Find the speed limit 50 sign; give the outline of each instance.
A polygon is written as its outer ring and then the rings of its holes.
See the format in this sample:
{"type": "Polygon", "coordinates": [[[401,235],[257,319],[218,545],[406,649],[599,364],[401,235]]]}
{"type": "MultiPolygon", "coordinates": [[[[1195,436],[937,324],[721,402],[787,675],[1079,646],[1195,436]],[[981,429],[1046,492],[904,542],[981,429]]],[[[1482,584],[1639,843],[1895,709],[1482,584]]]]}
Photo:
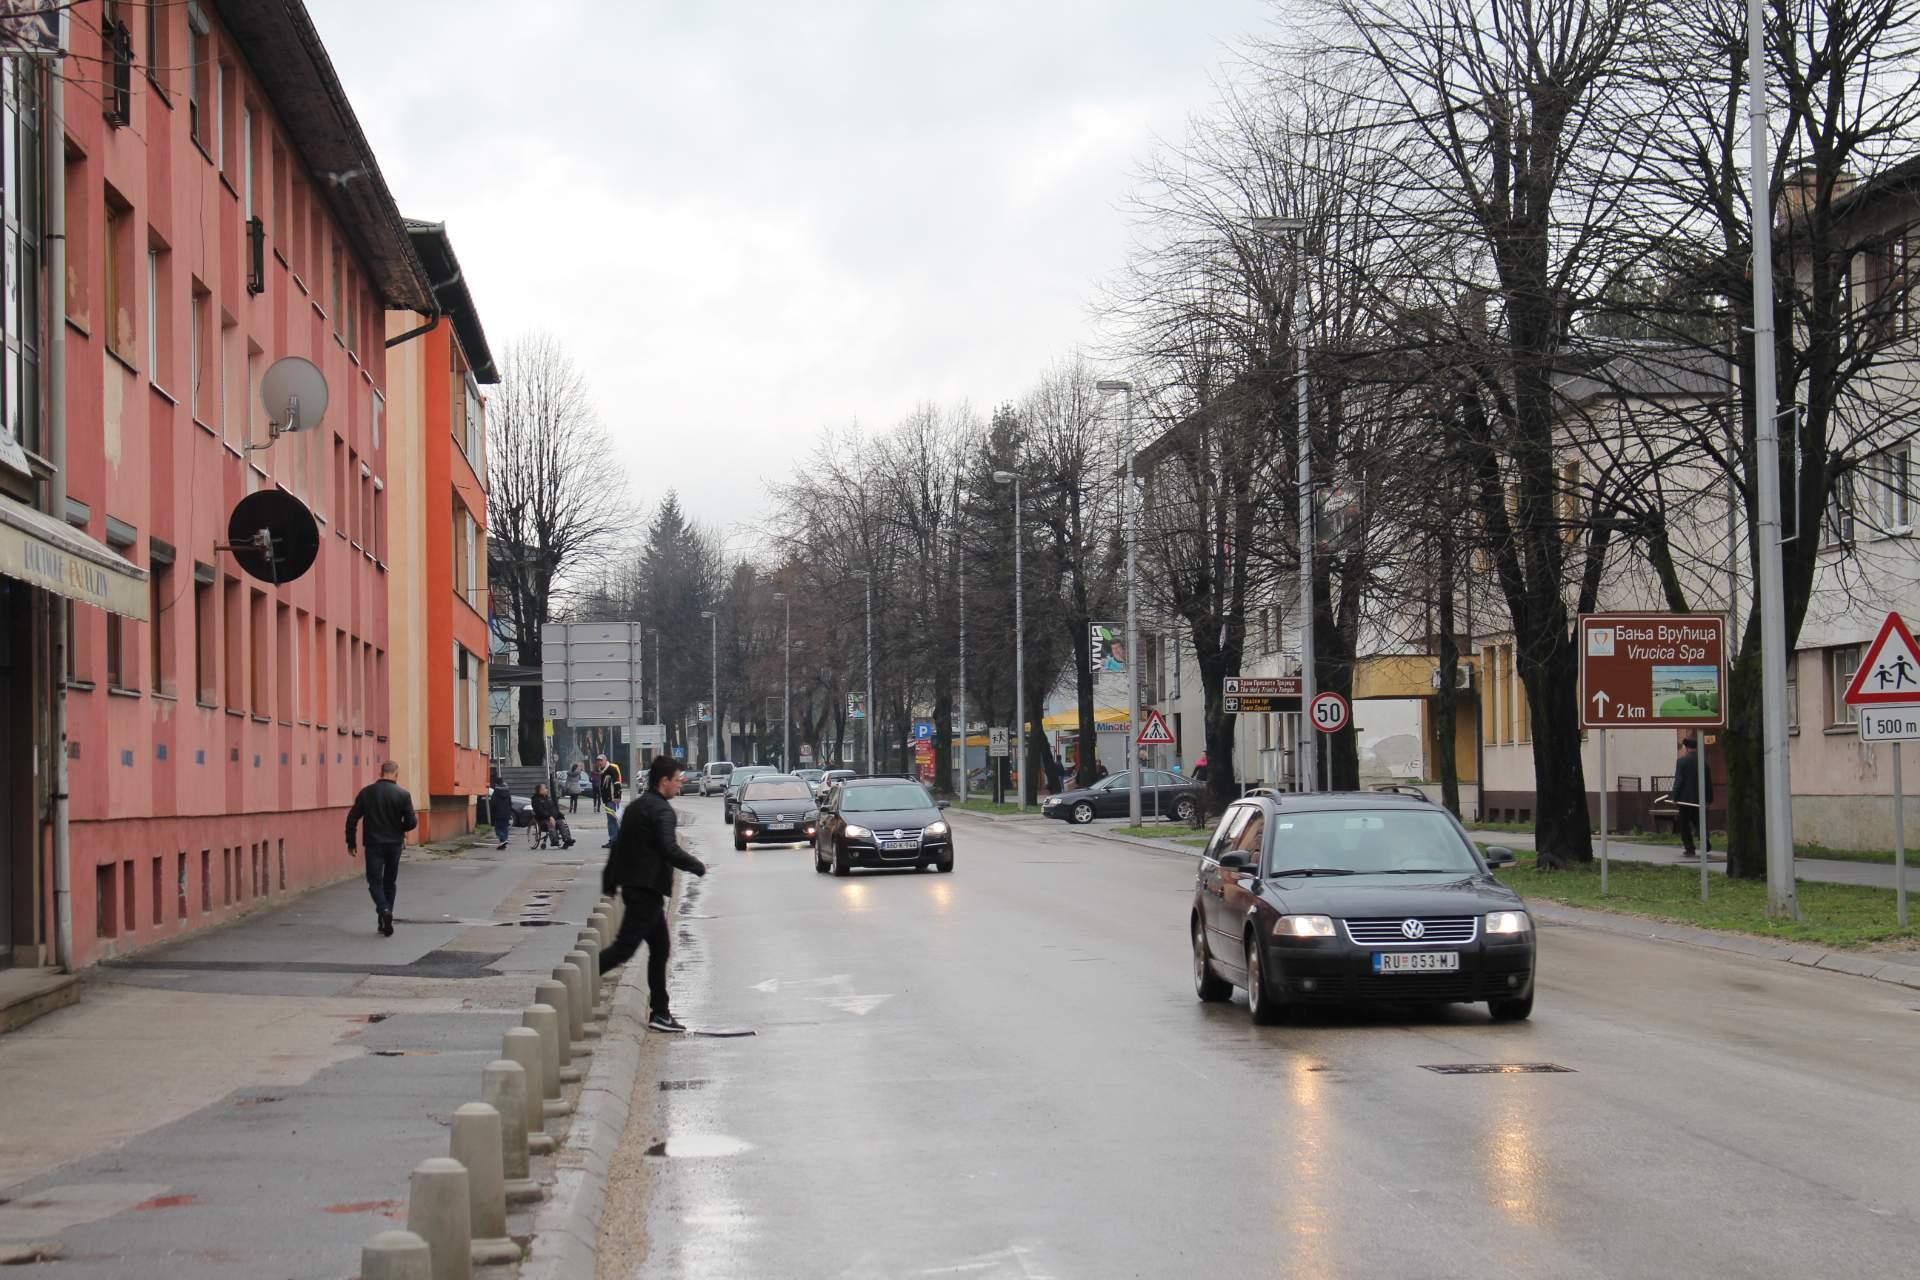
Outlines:
{"type": "Polygon", "coordinates": [[[1349,705],[1345,697],[1336,692],[1328,691],[1316,695],[1310,705],[1310,716],[1315,728],[1324,733],[1335,733],[1345,728],[1349,720],[1349,705]]]}

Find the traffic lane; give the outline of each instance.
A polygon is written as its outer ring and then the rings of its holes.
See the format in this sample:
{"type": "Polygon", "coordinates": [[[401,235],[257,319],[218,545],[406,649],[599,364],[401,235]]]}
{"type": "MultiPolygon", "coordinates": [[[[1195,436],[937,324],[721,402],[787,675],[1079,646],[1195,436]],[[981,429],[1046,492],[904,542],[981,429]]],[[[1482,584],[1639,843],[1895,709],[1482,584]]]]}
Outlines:
{"type": "Polygon", "coordinates": [[[1275,1029],[1251,1028],[1242,1005],[1199,1006],[1189,990],[1184,937],[1191,863],[1044,828],[965,823],[956,874],[817,878],[805,850],[704,850],[717,865],[682,933],[679,1007],[695,1024],[752,1023],[757,1039],[672,1041],[662,1049],[655,1132],[667,1142],[712,1139],[736,1154],[657,1159],[649,1274],[687,1275],[1172,1274],[1253,1264],[1331,1275],[1391,1266],[1427,1275],[1895,1274],[1920,1243],[1908,1164],[1917,1016],[1889,989],[1839,976],[1745,965],[1713,953],[1554,929],[1543,940],[1541,1004],[1533,1024],[1493,1026],[1482,1009],[1316,1014],[1275,1029]],[[1428,1063],[1560,1062],[1576,1074],[1440,1077],[1428,1063]]]}

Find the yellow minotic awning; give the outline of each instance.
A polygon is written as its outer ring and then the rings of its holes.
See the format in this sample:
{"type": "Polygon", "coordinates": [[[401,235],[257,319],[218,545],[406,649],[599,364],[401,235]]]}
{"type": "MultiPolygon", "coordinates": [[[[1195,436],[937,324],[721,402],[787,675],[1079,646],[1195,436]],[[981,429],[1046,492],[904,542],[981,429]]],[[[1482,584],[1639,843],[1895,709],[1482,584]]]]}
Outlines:
{"type": "Polygon", "coordinates": [[[0,573],[81,603],[89,604],[137,621],[149,620],[147,572],[72,526],[18,502],[0,498],[0,573]]]}
{"type": "MultiPolygon", "coordinates": [[[[1043,729],[1049,732],[1076,731],[1079,727],[1079,712],[1074,710],[1045,717],[1042,722],[1043,729]]],[[[1129,722],[1129,715],[1125,708],[1096,708],[1095,719],[1097,727],[1126,726],[1129,722]]]]}

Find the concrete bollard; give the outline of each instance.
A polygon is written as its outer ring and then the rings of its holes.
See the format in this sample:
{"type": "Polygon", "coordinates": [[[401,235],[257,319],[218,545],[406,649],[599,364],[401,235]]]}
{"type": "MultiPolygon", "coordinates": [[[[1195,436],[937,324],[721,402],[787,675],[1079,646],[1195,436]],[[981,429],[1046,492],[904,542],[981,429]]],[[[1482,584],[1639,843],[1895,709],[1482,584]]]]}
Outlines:
{"type": "Polygon", "coordinates": [[[591,1056],[592,1046],[586,1043],[586,1024],[591,1019],[594,995],[589,983],[591,959],[584,950],[575,949],[566,953],[566,964],[572,966],[578,975],[577,979],[562,977],[574,998],[570,1024],[575,1056],[591,1056]]]}
{"type": "Polygon", "coordinates": [[[526,1072],[517,1062],[501,1058],[483,1068],[482,1100],[494,1108],[501,1118],[502,1164],[505,1197],[508,1204],[527,1203],[541,1198],[541,1188],[530,1178],[530,1169],[526,1072]]]}
{"type": "Polygon", "coordinates": [[[559,1013],[549,1006],[537,1003],[523,1013],[523,1023],[538,1033],[541,1043],[541,1054],[543,1074],[543,1116],[550,1117],[571,1114],[572,1106],[563,1099],[560,1088],[560,1070],[558,1066],[559,1038],[565,1034],[559,1013]]]}
{"type": "Polygon", "coordinates": [[[433,1280],[433,1274],[430,1247],[425,1240],[409,1231],[391,1230],[376,1234],[363,1246],[359,1280],[433,1280]]]}
{"type": "Polygon", "coordinates": [[[557,1013],[561,1030],[556,1036],[556,1046],[559,1063],[555,1077],[556,1084],[575,1083],[581,1080],[581,1070],[573,1064],[572,1041],[566,1033],[567,1009],[572,997],[565,984],[552,978],[537,983],[535,989],[535,1003],[545,1005],[557,1013]]]}
{"type": "MultiPolygon", "coordinates": [[[[589,1010],[589,1022],[603,1020],[611,1013],[601,980],[600,967],[601,945],[595,932],[590,929],[582,931],[578,943],[579,948],[588,956],[589,966],[587,986],[589,1010]]],[[[603,1030],[590,1025],[585,1029],[589,1038],[601,1035],[603,1030]]]]}
{"type": "Polygon", "coordinates": [[[588,917],[587,924],[597,935],[603,949],[611,944],[612,936],[610,929],[611,915],[606,905],[596,908],[588,917]]]}
{"type": "Polygon", "coordinates": [[[466,1103],[456,1109],[452,1117],[449,1155],[467,1169],[470,1200],[469,1211],[471,1232],[470,1255],[475,1264],[485,1265],[514,1262],[521,1258],[521,1248],[507,1236],[505,1186],[502,1144],[502,1116],[493,1106],[483,1103],[466,1103]]]}
{"type": "Polygon", "coordinates": [[[601,905],[597,909],[608,918],[606,934],[609,947],[613,938],[617,936],[624,917],[625,907],[623,899],[617,896],[602,899],[601,905]]]}
{"type": "Polygon", "coordinates": [[[537,1030],[523,1026],[508,1030],[503,1036],[502,1057],[520,1066],[525,1084],[525,1121],[529,1153],[546,1154],[554,1150],[554,1139],[545,1132],[544,1086],[544,1044],[537,1030]]]}
{"type": "Polygon", "coordinates": [[[470,1196],[468,1171],[458,1161],[448,1158],[431,1158],[420,1163],[412,1172],[406,1229],[424,1240],[430,1249],[432,1280],[472,1280],[470,1196]]]}

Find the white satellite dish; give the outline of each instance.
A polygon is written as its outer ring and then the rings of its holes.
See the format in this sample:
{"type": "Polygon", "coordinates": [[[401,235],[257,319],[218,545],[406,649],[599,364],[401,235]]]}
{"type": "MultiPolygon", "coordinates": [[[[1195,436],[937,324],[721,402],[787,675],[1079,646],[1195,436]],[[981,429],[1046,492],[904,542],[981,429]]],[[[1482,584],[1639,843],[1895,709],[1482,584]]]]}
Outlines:
{"type": "Polygon", "coordinates": [[[277,359],[268,369],[261,380],[261,397],[271,425],[271,436],[316,428],[321,424],[329,402],[328,385],[320,369],[309,360],[295,355],[277,359]]]}

